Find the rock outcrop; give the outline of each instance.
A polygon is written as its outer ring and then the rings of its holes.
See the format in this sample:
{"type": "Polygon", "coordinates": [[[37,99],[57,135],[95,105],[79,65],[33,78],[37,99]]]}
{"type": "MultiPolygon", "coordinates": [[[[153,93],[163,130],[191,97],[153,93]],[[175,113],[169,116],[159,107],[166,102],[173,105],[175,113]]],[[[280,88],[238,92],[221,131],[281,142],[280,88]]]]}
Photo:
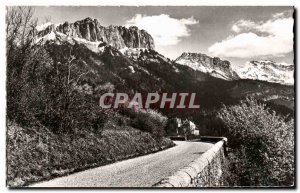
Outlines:
{"type": "Polygon", "coordinates": [[[107,27],[102,26],[97,19],[86,18],[86,19],[78,21],[71,23],[67,22],[58,25],[52,24],[49,25],[42,30],[37,32],[37,37],[42,37],[53,32],[56,33],[62,33],[68,37],[75,38],[80,38],[92,42],[104,42],[111,46],[112,46],[118,49],[126,48],[139,48],[154,49],[154,42],[152,36],[144,30],[140,30],[136,27],[132,26],[128,28],[121,26],[113,26],[111,25],[107,27]]]}
{"type": "Polygon", "coordinates": [[[174,61],[176,62],[176,63],[188,66],[196,70],[209,74],[214,77],[221,78],[227,80],[232,80],[239,79],[239,76],[232,70],[230,62],[226,60],[221,60],[220,58],[216,57],[211,57],[204,54],[198,53],[184,53],[174,61]]]}

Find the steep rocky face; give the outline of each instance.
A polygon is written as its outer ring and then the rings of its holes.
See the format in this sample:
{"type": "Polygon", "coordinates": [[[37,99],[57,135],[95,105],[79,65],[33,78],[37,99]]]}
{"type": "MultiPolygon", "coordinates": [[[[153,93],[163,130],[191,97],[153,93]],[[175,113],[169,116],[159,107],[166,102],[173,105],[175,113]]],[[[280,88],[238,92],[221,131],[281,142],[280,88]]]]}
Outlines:
{"type": "Polygon", "coordinates": [[[139,48],[154,49],[154,43],[153,39],[150,34],[149,34],[144,30],[140,30],[134,26],[128,28],[121,26],[111,26],[113,25],[107,27],[101,26],[97,19],[86,18],[86,19],[74,22],[74,23],[65,22],[65,23],[57,25],[53,24],[48,25],[43,29],[37,32],[37,37],[41,38],[42,37],[46,36],[51,33],[56,35],[58,34],[62,34],[70,38],[78,38],[83,39],[90,42],[103,42],[118,49],[127,48],[139,48]]]}
{"type": "Polygon", "coordinates": [[[217,57],[211,57],[204,54],[198,53],[183,53],[182,55],[175,60],[175,62],[179,64],[188,66],[194,69],[211,75],[217,78],[221,78],[227,80],[232,80],[239,79],[239,76],[232,70],[230,62],[225,60],[224,61],[217,57]]]}
{"type": "Polygon", "coordinates": [[[243,68],[235,70],[241,78],[246,79],[260,80],[265,81],[283,84],[288,85],[293,85],[294,83],[294,66],[289,64],[283,63],[278,63],[268,60],[263,60],[259,61],[253,61],[247,62],[243,68]]]}

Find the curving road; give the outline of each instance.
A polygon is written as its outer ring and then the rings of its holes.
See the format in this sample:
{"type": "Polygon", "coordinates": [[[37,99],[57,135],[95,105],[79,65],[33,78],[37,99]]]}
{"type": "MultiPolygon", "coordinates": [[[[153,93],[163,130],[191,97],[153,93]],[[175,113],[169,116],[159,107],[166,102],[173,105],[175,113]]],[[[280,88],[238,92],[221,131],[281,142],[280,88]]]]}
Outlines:
{"type": "Polygon", "coordinates": [[[108,165],[95,168],[72,174],[68,176],[61,177],[48,181],[35,184],[30,187],[149,187],[158,182],[163,178],[171,175],[181,168],[187,165],[198,157],[214,145],[210,143],[200,142],[195,142],[175,141],[176,146],[163,151],[131,159],[118,162],[108,165]]]}

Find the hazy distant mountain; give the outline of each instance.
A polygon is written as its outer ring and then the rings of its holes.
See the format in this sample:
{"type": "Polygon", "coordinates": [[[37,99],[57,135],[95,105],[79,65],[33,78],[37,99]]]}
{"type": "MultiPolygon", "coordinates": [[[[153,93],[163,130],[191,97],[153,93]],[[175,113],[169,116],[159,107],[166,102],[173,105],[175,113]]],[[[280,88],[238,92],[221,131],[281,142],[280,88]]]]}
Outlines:
{"type": "Polygon", "coordinates": [[[244,67],[236,70],[239,76],[243,79],[248,79],[259,80],[277,83],[289,85],[293,85],[294,83],[294,66],[289,64],[283,63],[278,63],[268,60],[264,60],[260,61],[251,61],[246,63],[244,67]]]}

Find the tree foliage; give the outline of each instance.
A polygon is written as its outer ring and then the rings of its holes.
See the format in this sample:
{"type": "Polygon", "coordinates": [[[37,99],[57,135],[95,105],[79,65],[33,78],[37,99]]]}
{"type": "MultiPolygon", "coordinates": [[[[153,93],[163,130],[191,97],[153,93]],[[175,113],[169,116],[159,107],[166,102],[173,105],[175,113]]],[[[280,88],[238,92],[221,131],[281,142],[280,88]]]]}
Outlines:
{"type": "Polygon", "coordinates": [[[34,35],[37,20],[33,16],[34,10],[30,7],[8,7],[7,12],[6,24],[7,30],[7,43],[6,47],[7,51],[7,116],[9,120],[13,120],[23,125],[37,125],[41,124],[49,128],[56,133],[72,133],[79,129],[83,128],[87,129],[100,130],[94,127],[102,124],[97,124],[98,119],[97,116],[103,113],[97,107],[96,99],[92,97],[86,92],[82,90],[81,82],[90,71],[82,63],[78,62],[77,58],[73,55],[72,50],[64,50],[63,58],[53,58],[45,46],[34,44],[34,35]]]}
{"type": "Polygon", "coordinates": [[[252,98],[247,98],[237,105],[231,106],[224,106],[218,114],[219,118],[223,121],[229,131],[229,139],[233,141],[231,145],[234,149],[234,173],[237,174],[239,180],[238,185],[251,186],[280,186],[284,185],[288,186],[293,185],[294,181],[294,120],[292,119],[287,120],[286,118],[276,114],[275,112],[271,112],[265,105],[252,98]]]}

